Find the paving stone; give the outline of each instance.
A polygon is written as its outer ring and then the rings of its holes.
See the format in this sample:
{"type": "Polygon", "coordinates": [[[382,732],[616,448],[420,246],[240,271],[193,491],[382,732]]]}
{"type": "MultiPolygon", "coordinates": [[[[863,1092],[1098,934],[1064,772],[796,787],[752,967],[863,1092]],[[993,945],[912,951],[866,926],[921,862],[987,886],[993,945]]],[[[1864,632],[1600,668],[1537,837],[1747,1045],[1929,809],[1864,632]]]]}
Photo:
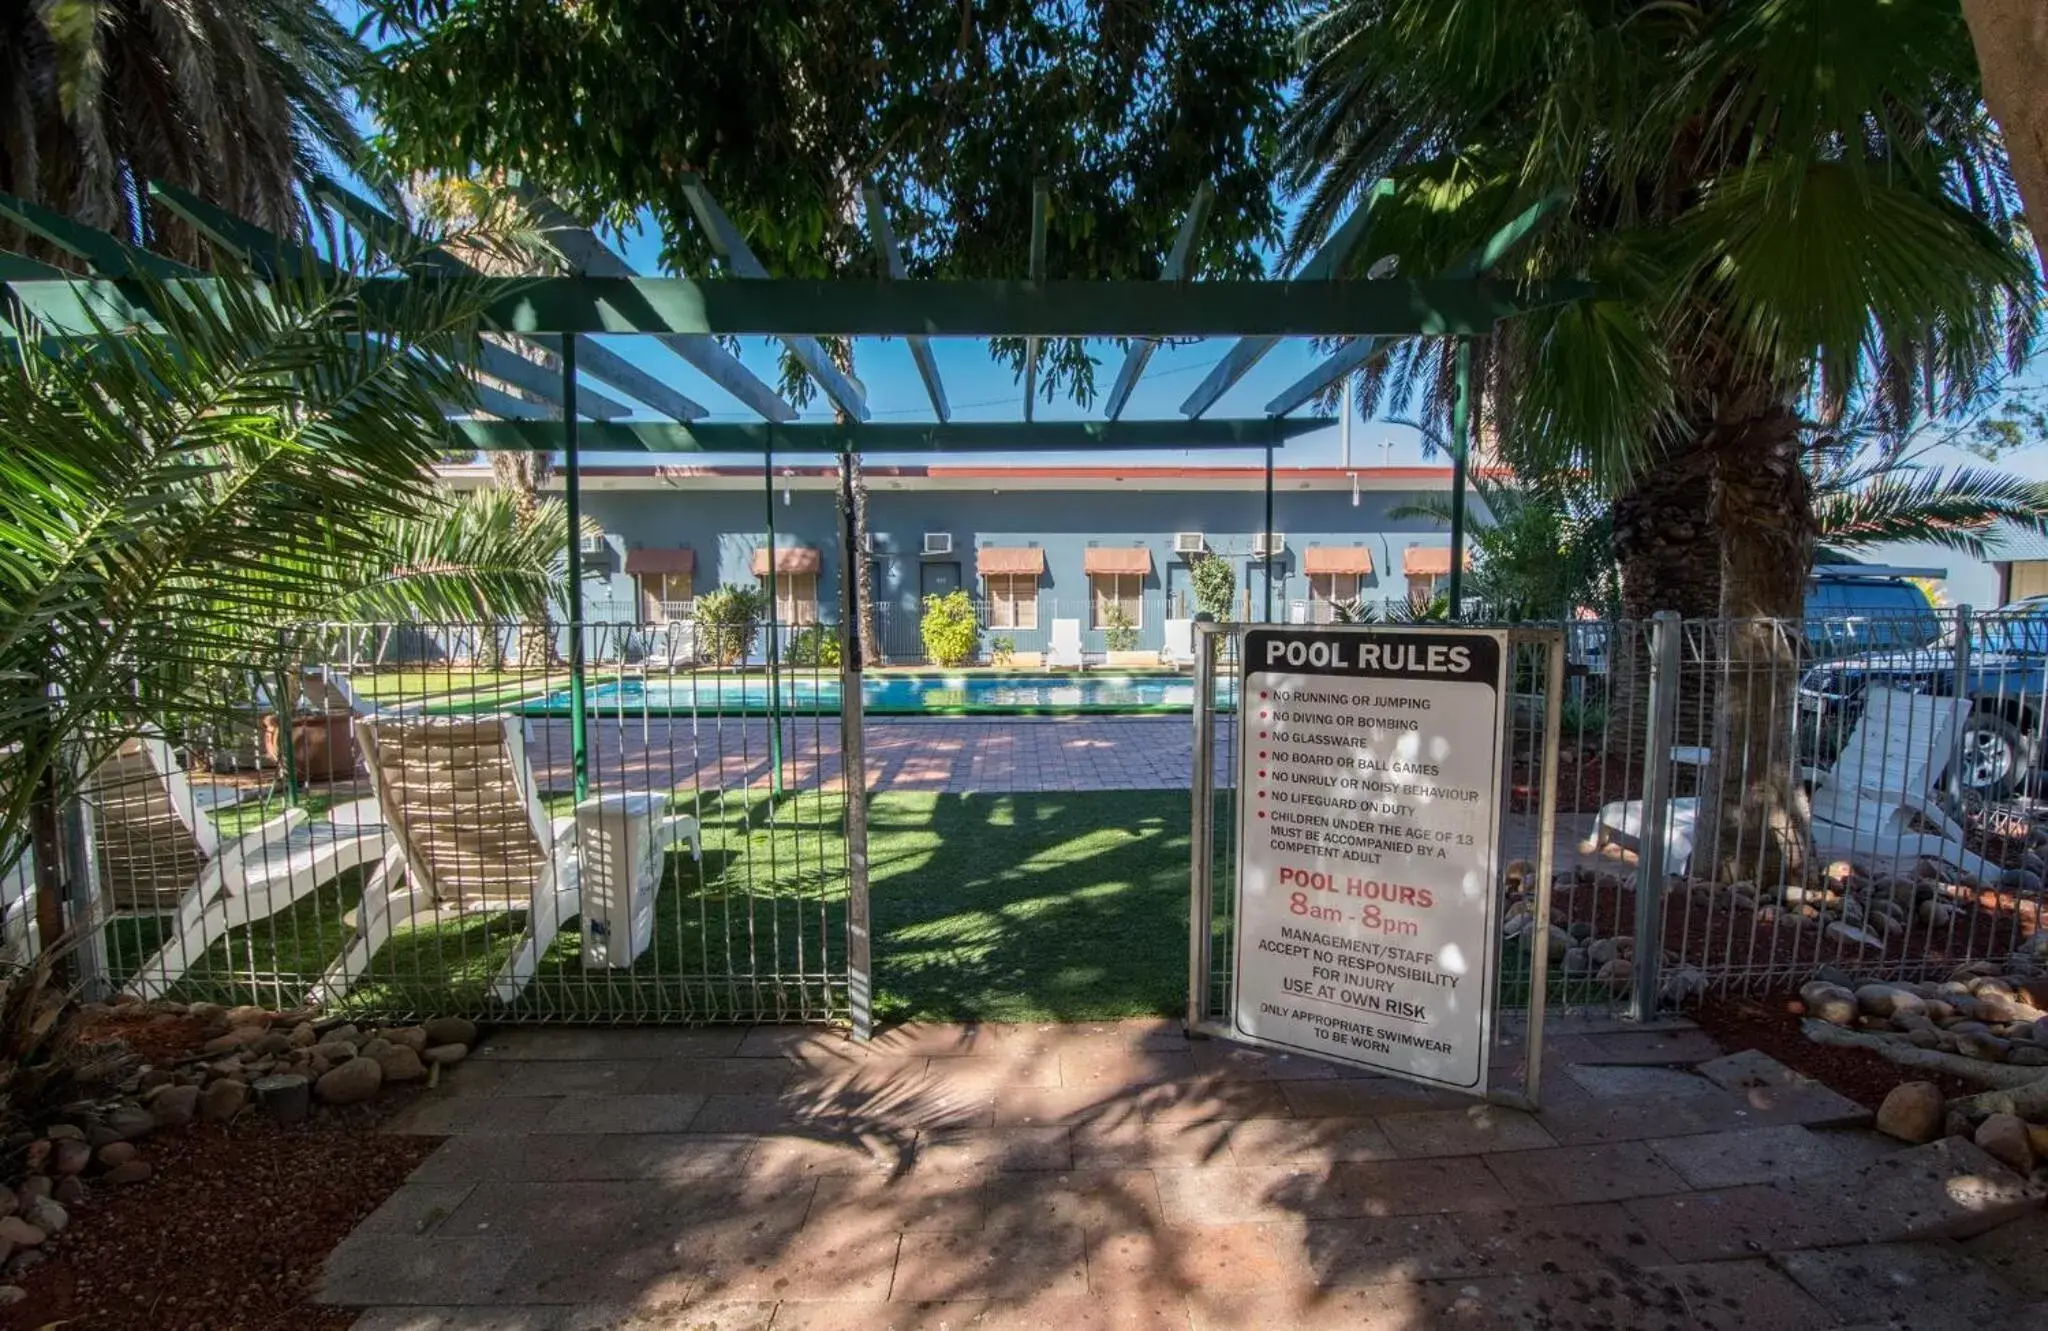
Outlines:
{"type": "Polygon", "coordinates": [[[1857,1169],[1815,1176],[1785,1185],[1783,1190],[1814,1209],[1830,1209],[1859,1221],[1867,1240],[1875,1242],[1917,1238],[1966,1238],[2041,1208],[2044,1189],[2017,1177],[1971,1142],[1953,1137],[1896,1152],[1857,1169]]]}
{"type": "Polygon", "coordinates": [[[1205,1076],[1150,1085],[1137,1097],[1140,1114],[1148,1121],[1162,1123],[1209,1122],[1292,1117],[1291,1110],[1279,1085],[1266,1082],[1232,1081],[1205,1076]]]}
{"type": "Polygon", "coordinates": [[[366,1235],[423,1236],[434,1232],[449,1215],[461,1206],[474,1188],[475,1183],[422,1183],[408,1182],[397,1189],[374,1211],[361,1221],[353,1233],[366,1235]]]}
{"type": "Polygon", "coordinates": [[[672,1185],[647,1181],[608,1180],[601,1182],[519,1182],[487,1181],[475,1185],[463,1200],[439,1223],[436,1233],[447,1238],[507,1235],[547,1240],[555,1237],[589,1239],[656,1225],[674,1205],[672,1185]]]}
{"type": "Polygon", "coordinates": [[[1105,1085],[1144,1085],[1193,1077],[1196,1071],[1193,1054],[1185,1048],[1174,1050],[1126,1046],[1119,1043],[1089,1043],[1060,1049],[1058,1056],[1061,1084],[1069,1086],[1105,1085]]]}
{"type": "Polygon", "coordinates": [[[396,1116],[386,1130],[397,1133],[444,1136],[476,1135],[497,1137],[522,1135],[539,1132],[561,1100],[555,1097],[493,1097],[426,1098],[396,1116]]]}
{"type": "Polygon", "coordinates": [[[1402,1156],[1445,1156],[1554,1147],[1557,1143],[1532,1114],[1482,1103],[1463,1110],[1444,1110],[1392,1115],[1379,1122],[1393,1151],[1402,1156]]]}
{"type": "Polygon", "coordinates": [[[2037,1212],[1996,1227],[1988,1232],[1962,1242],[1961,1250],[2021,1295],[2034,1300],[2048,1300],[2048,1234],[2048,1214],[2037,1212]]]}
{"type": "Polygon", "coordinates": [[[607,1135],[549,1134],[513,1139],[476,1136],[451,1138],[415,1170],[410,1182],[446,1182],[580,1180],[668,1178],[741,1172],[756,1147],[756,1138],[652,1134],[607,1135]]]}
{"type": "MultiPolygon", "coordinates": [[[[1924,1312],[1909,1319],[1886,1317],[1873,1321],[1860,1321],[1851,1326],[1834,1326],[1830,1331],[1986,1331],[1983,1319],[1968,1313],[1954,1312],[1924,1312]]],[[[2024,1328],[2028,1331],[2048,1325],[2048,1303],[2031,1303],[2014,1306],[2002,1312],[1997,1324],[2001,1331],[2005,1328],[2024,1328]]]]}
{"type": "Polygon", "coordinates": [[[567,1311],[559,1331],[765,1331],[778,1317],[778,1305],[772,1302],[690,1302],[686,1304],[641,1306],[599,1304],[567,1311]]]}
{"type": "Polygon", "coordinates": [[[1006,1039],[1021,1048],[1057,1047],[1062,1050],[1095,1046],[1119,1045],[1124,1047],[1168,1051],[1190,1050],[1191,1043],[1180,1020],[1175,1018],[1140,1018],[1113,1022],[1049,1023],[1006,1027],[1006,1039]]]}
{"type": "Polygon", "coordinates": [[[1079,1225],[999,1225],[971,1233],[911,1234],[903,1236],[890,1293],[891,1301],[917,1303],[960,1299],[1031,1300],[1049,1297],[1084,1297],[1089,1291],[1085,1238],[1079,1225]]]}
{"type": "Polygon", "coordinates": [[[1771,1057],[1754,1050],[1746,1050],[1698,1065],[1699,1073],[1742,1100],[1752,1122],[1799,1123],[1814,1126],[1863,1126],[1873,1119],[1869,1109],[1796,1072],[1771,1057]]]}
{"type": "Polygon", "coordinates": [[[973,1170],[992,1172],[1070,1170],[1075,1164],[1071,1129],[1063,1128],[1010,1128],[938,1128],[919,1133],[916,1149],[916,1168],[951,1173],[973,1170]]]}
{"type": "Polygon", "coordinates": [[[1647,1143],[1620,1142],[1499,1153],[1485,1156],[1487,1166],[1520,1206],[1608,1201],[1686,1191],[1686,1184],[1647,1143]]]}
{"type": "Polygon", "coordinates": [[[1185,1291],[1196,1289],[1233,1290],[1297,1286],[1311,1279],[1311,1267],[1296,1224],[1249,1223],[1206,1227],[1198,1233],[1180,1229],[1130,1230],[1096,1237],[1088,1245],[1088,1281],[1096,1295],[1125,1290],[1185,1291]]]}
{"type": "Polygon", "coordinates": [[[1696,1028],[1653,1031],[1631,1031],[1569,1036],[1553,1042],[1545,1053],[1560,1062],[1582,1065],[1619,1065],[1672,1066],[1691,1065],[1720,1056],[1722,1051],[1706,1033],[1696,1028]]]}
{"type": "Polygon", "coordinates": [[[534,1261],[509,1277],[513,1297],[525,1302],[554,1303],[583,1308],[609,1306],[648,1310],[689,1306],[705,1283],[700,1266],[673,1235],[655,1229],[627,1234],[614,1233],[599,1241],[572,1239],[571,1244],[554,1244],[537,1253],[534,1261]]]}
{"type": "Polygon", "coordinates": [[[1531,1274],[1562,1271],[1607,1270],[1624,1273],[1671,1262],[1671,1257],[1648,1237],[1639,1221],[1618,1203],[1607,1202],[1460,1213],[1447,1218],[1447,1223],[1469,1261],[1463,1269],[1470,1274],[1531,1274]]]}
{"type": "Polygon", "coordinates": [[[1512,1205],[1512,1199],[1476,1156],[1340,1163],[1323,1173],[1296,1173],[1290,1182],[1278,1187],[1276,1201],[1296,1213],[1313,1218],[1357,1218],[1498,1209],[1512,1205]]]}
{"type": "Polygon", "coordinates": [[[1418,1331],[1428,1325],[1418,1285],[1382,1284],[1332,1289],[1312,1284],[1299,1289],[1196,1293],[1187,1300],[1190,1327],[1195,1331],[1334,1331],[1418,1331]]]}
{"type": "Polygon", "coordinates": [[[1970,1259],[1953,1244],[1923,1242],[1910,1244],[1879,1244],[1789,1253],[1779,1259],[1785,1274],[1842,1320],[1868,1317],[1876,1309],[1887,1319],[1904,1318],[1909,1325],[1922,1315],[1961,1315],[1975,1318],[1980,1325],[1997,1324],[2001,1314],[2021,1301],[2009,1285],[1970,1259]]]}
{"type": "Polygon", "coordinates": [[[907,1023],[876,1030],[867,1045],[872,1057],[993,1057],[1002,1055],[1006,1046],[1019,1043],[1021,1035],[1031,1028],[1010,1024],[985,1023],[907,1023]]]}
{"type": "Polygon", "coordinates": [[[772,1135],[759,1138],[744,1167],[748,1174],[771,1176],[805,1175],[826,1176],[836,1174],[902,1170],[913,1167],[918,1134],[915,1130],[809,1135],[772,1135]]]}
{"type": "Polygon", "coordinates": [[[1794,1124],[1653,1140],[1648,1144],[1694,1188],[1720,1188],[1774,1182],[1849,1169],[1883,1158],[1899,1149],[1897,1143],[1857,1130],[1817,1130],[1794,1124]]]}
{"type": "Polygon", "coordinates": [[[510,1062],[497,1065],[504,1068],[495,1093],[501,1096],[558,1096],[629,1093],[641,1089],[641,1084],[661,1063],[644,1060],[557,1060],[510,1062]]]}
{"type": "Polygon", "coordinates": [[[430,1307],[374,1308],[367,1310],[352,1324],[351,1331],[569,1331],[565,1324],[570,1311],[564,1308],[550,1307],[430,1307]]]}
{"type": "Polygon", "coordinates": [[[750,1031],[740,1027],[622,1027],[601,1029],[562,1027],[531,1027],[497,1031],[485,1039],[472,1054],[472,1060],[533,1060],[556,1059],[581,1060],[697,1058],[735,1054],[750,1031]]]}
{"type": "Polygon", "coordinates": [[[1283,1166],[1239,1166],[1224,1165],[1192,1168],[1161,1168],[1154,1170],[1167,1224],[1174,1226],[1207,1227],[1260,1221],[1281,1220],[1306,1214],[1296,1203],[1314,1189],[1318,1178],[1283,1166]]]}
{"type": "Polygon", "coordinates": [[[1051,1295],[1025,1300],[963,1300],[919,1304],[893,1303],[881,1309],[862,1308],[863,1318],[848,1317],[849,1310],[829,1304],[784,1304],[774,1320],[775,1331],[848,1331],[852,1328],[884,1328],[888,1331],[1187,1331],[1188,1317],[1182,1297],[1172,1293],[1118,1292],[1105,1295],[1051,1295]]]}
{"type": "Polygon", "coordinates": [[[1639,1222],[1646,1237],[1680,1264],[1748,1257],[1793,1249],[1865,1242],[1867,1238],[1864,1220],[1831,1205],[1823,1206],[1769,1184],[1632,1200],[1623,1206],[1639,1222]]]}
{"type": "Polygon", "coordinates": [[[1108,1127],[1086,1126],[1070,1130],[1075,1166],[1082,1168],[1120,1168],[1166,1166],[1185,1167],[1235,1164],[1230,1145],[1238,1123],[1160,1123],[1124,1121],[1108,1127]]]}
{"type": "Polygon", "coordinates": [[[1600,1271],[1490,1277],[1416,1286],[1426,1320],[1418,1326],[1460,1328],[1493,1328],[1626,1327],[1633,1331],[1692,1331],[1696,1324],[1677,1286],[1648,1272],[1621,1274],[1600,1271]]]}
{"type": "Polygon", "coordinates": [[[1676,1287],[1697,1331],[1820,1331],[1835,1324],[1835,1316],[1764,1259],[1755,1259],[1657,1267],[1649,1273],[1676,1287]]]}
{"type": "Polygon", "coordinates": [[[1017,1057],[1002,1055],[959,1057],[935,1057],[927,1060],[924,1077],[931,1085],[953,1093],[992,1099],[997,1091],[1017,1087],[1056,1087],[1061,1085],[1061,1072],[1057,1053],[1049,1053],[1042,1056],[1025,1055],[1017,1057]]]}
{"type": "Polygon", "coordinates": [[[1747,1125],[1728,1096],[1718,1091],[1711,1097],[1665,1101],[1604,1101],[1589,1097],[1578,1099],[1555,1095],[1546,1088],[1543,1108],[1535,1115],[1539,1123],[1561,1144],[1571,1145],[1661,1138],[1683,1134],[1733,1130],[1747,1125]]]}
{"type": "Polygon", "coordinates": [[[719,1052],[744,1057],[766,1057],[805,1063],[831,1063],[840,1064],[865,1061],[874,1052],[871,1046],[853,1040],[849,1032],[837,1027],[802,1025],[762,1025],[747,1030],[734,1046],[719,1052]]]}
{"type": "Polygon", "coordinates": [[[877,1174],[835,1176],[816,1180],[813,1211],[821,1217],[844,1211],[855,1211],[888,1227],[907,1232],[979,1230],[987,1217],[986,1172],[978,1171],[948,1173],[919,1171],[901,1175],[877,1174]]]}
{"type": "Polygon", "coordinates": [[[1437,1215],[1406,1215],[1385,1217],[1310,1221],[1303,1225],[1299,1245],[1308,1265],[1307,1283],[1330,1287],[1344,1287],[1452,1276],[1472,1271],[1472,1256],[1455,1231],[1452,1217],[1437,1215]]]}
{"type": "Polygon", "coordinates": [[[570,1096],[555,1102],[552,1110],[535,1131],[542,1133],[602,1134],[609,1133],[677,1133],[685,1131],[720,1131],[717,1127],[699,1128],[694,1123],[710,1097],[699,1095],[657,1095],[625,1094],[613,1096],[570,1096]]]}
{"type": "Polygon", "coordinates": [[[1463,1107],[1470,1100],[1389,1077],[1330,1081],[1304,1081],[1281,1083],[1281,1090],[1293,1114],[1305,1118],[1338,1117],[1381,1117],[1395,1114],[1463,1107]]]}
{"type": "Polygon", "coordinates": [[[1357,1078],[1360,1074],[1357,1070],[1310,1056],[1286,1051],[1260,1049],[1222,1040],[1196,1041],[1191,1047],[1197,1069],[1205,1073],[1232,1080],[1267,1081],[1321,1081],[1357,1078]]]}
{"type": "Polygon", "coordinates": [[[663,1060],[642,1064],[642,1078],[637,1085],[618,1089],[653,1094],[779,1094],[791,1085],[797,1075],[792,1067],[771,1059],[729,1057],[725,1058],[663,1060]]]}
{"type": "Polygon", "coordinates": [[[460,1238],[363,1236],[347,1239],[328,1256],[314,1296],[317,1302],[360,1306],[433,1305],[481,1305],[522,1301],[505,1296],[509,1277],[530,1260],[531,1246],[526,1240],[509,1236],[460,1238]]]}
{"type": "Polygon", "coordinates": [[[1591,1064],[1566,1066],[1565,1072],[1568,1079],[1598,1100],[1664,1100],[1715,1097],[1721,1088],[1714,1082],[1691,1071],[1669,1067],[1591,1064]]]}
{"type": "Polygon", "coordinates": [[[1156,1173],[1148,1170],[1076,1170],[1070,1173],[1018,1173],[996,1176],[987,1186],[991,1228],[1073,1225],[1094,1235],[1160,1230],[1166,1224],[1156,1173]]]}
{"type": "Polygon", "coordinates": [[[1379,1121],[1371,1118],[1319,1118],[1311,1119],[1253,1119],[1229,1125],[1226,1134],[1233,1160],[1240,1165],[1282,1164],[1301,1169],[1321,1169],[1340,1161],[1393,1159],[1397,1155],[1379,1121]]]}
{"type": "Polygon", "coordinates": [[[1115,1122],[1140,1117],[1140,1087],[1046,1087],[1022,1086],[998,1091],[991,1102],[993,1125],[1070,1126],[1115,1122]]]}

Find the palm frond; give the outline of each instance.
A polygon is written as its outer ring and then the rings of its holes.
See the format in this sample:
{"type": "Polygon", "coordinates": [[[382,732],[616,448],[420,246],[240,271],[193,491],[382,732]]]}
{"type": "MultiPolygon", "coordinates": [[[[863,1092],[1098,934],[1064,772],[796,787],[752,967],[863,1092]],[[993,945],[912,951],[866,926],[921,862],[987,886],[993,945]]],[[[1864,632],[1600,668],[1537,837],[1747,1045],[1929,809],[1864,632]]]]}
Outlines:
{"type": "Polygon", "coordinates": [[[1871,476],[1852,486],[1823,490],[1814,499],[1821,540],[1834,547],[1854,550],[1889,541],[1922,541],[1941,545],[1978,559],[1990,558],[1999,524],[2007,522],[2030,532],[2048,534],[2048,485],[1984,468],[1929,468],[1890,471],[1871,476]]]}

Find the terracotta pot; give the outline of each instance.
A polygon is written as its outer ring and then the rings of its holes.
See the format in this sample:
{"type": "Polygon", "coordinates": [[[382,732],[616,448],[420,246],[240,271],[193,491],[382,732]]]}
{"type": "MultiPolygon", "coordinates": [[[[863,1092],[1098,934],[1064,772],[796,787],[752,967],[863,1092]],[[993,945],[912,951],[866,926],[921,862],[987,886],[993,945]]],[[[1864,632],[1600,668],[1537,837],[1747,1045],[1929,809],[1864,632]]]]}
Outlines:
{"type": "MultiPolygon", "coordinates": [[[[292,718],[292,751],[294,776],[301,782],[343,780],[354,776],[358,761],[358,752],[352,729],[352,718],[345,715],[329,716],[302,714],[292,718]]],[[[264,747],[266,756],[273,762],[280,761],[277,717],[269,716],[264,721],[264,747]]]]}

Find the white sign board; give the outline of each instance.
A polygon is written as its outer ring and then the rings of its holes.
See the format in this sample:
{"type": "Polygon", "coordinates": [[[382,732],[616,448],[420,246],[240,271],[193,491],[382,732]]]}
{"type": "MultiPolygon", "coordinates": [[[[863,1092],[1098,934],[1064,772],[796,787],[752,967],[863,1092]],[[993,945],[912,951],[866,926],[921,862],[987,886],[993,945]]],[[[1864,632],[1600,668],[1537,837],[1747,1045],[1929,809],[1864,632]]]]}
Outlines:
{"type": "Polygon", "coordinates": [[[1485,1092],[1493,1000],[1501,775],[1509,656],[1505,633],[1477,629],[1332,627],[1248,630],[1244,639],[1239,738],[1239,855],[1235,943],[1234,1025],[1239,1036],[1472,1093],[1485,1092]]]}

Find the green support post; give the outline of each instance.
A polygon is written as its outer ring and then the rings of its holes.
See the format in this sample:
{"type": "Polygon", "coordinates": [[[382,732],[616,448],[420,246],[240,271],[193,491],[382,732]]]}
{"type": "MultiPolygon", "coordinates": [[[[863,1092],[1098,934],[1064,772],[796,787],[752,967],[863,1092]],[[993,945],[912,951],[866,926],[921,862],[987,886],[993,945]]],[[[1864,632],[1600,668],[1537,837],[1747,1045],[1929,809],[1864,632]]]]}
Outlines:
{"type": "Polygon", "coordinates": [[[1265,448],[1264,465],[1264,511],[1263,528],[1266,551],[1264,558],[1264,590],[1262,620],[1267,623],[1273,623],[1273,574],[1276,555],[1272,547],[1274,523],[1274,449],[1270,444],[1265,448]]]}
{"type": "Polygon", "coordinates": [[[767,536],[766,586],[767,609],[766,663],[768,680],[768,741],[771,770],[771,794],[778,799],[784,794],[779,673],[777,581],[775,527],[775,493],[773,467],[773,449],[771,444],[764,445],[763,456],[767,536]]]}
{"type": "Polygon", "coordinates": [[[1471,426],[1471,347],[1469,339],[1460,337],[1457,344],[1451,445],[1453,465],[1448,617],[1454,621],[1461,617],[1467,497],[1469,441],[1471,426]]]}
{"type": "Polygon", "coordinates": [[[565,499],[568,527],[567,564],[568,655],[570,676],[571,738],[575,797],[579,803],[589,795],[588,744],[584,650],[584,616],[582,587],[580,465],[577,408],[576,354],[577,336],[564,335],[561,355],[565,499]]]}

